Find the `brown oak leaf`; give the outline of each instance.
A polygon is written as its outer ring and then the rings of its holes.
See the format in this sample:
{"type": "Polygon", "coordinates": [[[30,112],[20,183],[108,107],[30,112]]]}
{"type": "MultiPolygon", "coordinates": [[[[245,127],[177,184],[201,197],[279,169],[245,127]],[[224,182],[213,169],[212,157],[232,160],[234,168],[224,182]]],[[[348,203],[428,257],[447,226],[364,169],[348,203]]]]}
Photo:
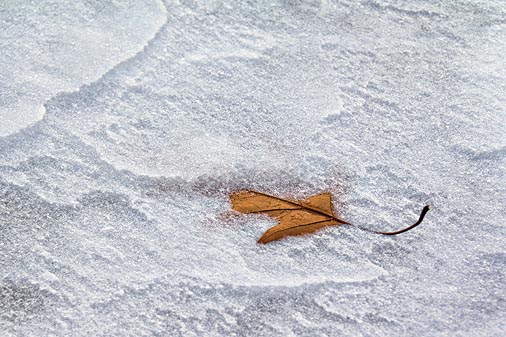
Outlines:
{"type": "MultiPolygon", "coordinates": [[[[231,194],[230,197],[233,210],[243,213],[258,213],[265,214],[279,221],[277,225],[268,229],[258,241],[263,244],[280,239],[286,236],[302,235],[315,232],[322,228],[329,226],[350,225],[352,224],[338,218],[333,211],[332,202],[332,195],[329,193],[324,193],[313,196],[305,200],[293,200],[272,196],[264,193],[253,191],[239,191],[231,194]]],[[[392,232],[383,232],[371,230],[357,225],[353,225],[363,230],[378,234],[389,235],[396,235],[407,231],[419,225],[430,207],[427,204],[423,209],[417,222],[410,226],[400,230],[392,232]]]]}

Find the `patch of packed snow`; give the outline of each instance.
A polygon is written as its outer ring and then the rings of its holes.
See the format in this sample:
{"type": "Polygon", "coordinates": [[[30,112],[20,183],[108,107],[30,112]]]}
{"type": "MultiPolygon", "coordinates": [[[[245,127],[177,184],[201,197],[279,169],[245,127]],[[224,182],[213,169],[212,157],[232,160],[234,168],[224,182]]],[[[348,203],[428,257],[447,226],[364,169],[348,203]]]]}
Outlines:
{"type": "Polygon", "coordinates": [[[97,80],[109,69],[138,53],[166,19],[163,4],[159,0],[142,1],[89,1],[83,2],[48,0],[26,1],[4,0],[0,5],[0,137],[12,134],[42,119],[45,113],[44,102],[60,92],[77,90],[80,86],[97,80]]]}

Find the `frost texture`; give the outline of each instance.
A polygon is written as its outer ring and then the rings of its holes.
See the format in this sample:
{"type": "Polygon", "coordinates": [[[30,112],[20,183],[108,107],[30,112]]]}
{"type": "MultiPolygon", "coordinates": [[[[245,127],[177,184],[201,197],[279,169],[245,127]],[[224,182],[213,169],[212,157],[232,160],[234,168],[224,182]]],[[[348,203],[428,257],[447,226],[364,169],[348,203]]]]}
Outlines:
{"type": "Polygon", "coordinates": [[[59,92],[76,90],[83,84],[97,80],[107,70],[141,50],[144,44],[163,23],[165,18],[162,4],[158,0],[140,1],[71,1],[49,0],[25,1],[1,0],[0,8],[0,137],[14,133],[43,118],[45,111],[43,103],[59,92]]]}
{"type": "MultiPolygon", "coordinates": [[[[0,140],[0,330],[12,336],[68,335],[79,336],[377,336],[499,336],[504,332],[506,308],[506,219],[504,208],[506,201],[506,67],[506,8],[501,1],[476,2],[468,1],[257,1],[239,4],[235,1],[184,1],[166,3],[166,22],[151,40],[140,40],[134,49],[143,51],[117,65],[93,83],[72,93],[60,93],[45,103],[44,119],[0,140]],[[338,196],[334,205],[345,220],[380,230],[396,229],[414,221],[425,201],[433,205],[423,225],[399,237],[375,236],[350,227],[331,228],[305,238],[295,237],[260,247],[254,242],[274,222],[257,216],[229,217],[228,193],[244,187],[299,198],[327,190],[338,196]]],[[[83,52],[71,57],[63,53],[62,78],[86,77],[74,64],[91,59],[83,52]]],[[[129,19],[127,14],[119,24],[104,24],[96,36],[102,36],[123,25],[132,31],[153,19],[148,16],[129,19]]],[[[73,11],[67,9],[36,13],[38,19],[58,23],[73,11]]],[[[1,78],[27,70],[20,65],[2,62],[1,78]]],[[[97,48],[90,55],[107,63],[120,61],[97,48]]],[[[29,54],[24,62],[43,69],[48,61],[29,54]]],[[[18,93],[24,83],[3,81],[18,93]]],[[[101,13],[105,21],[117,13],[113,9],[101,13]]],[[[55,41],[66,41],[68,35],[56,33],[55,41]]],[[[9,11],[1,11],[2,19],[16,17],[9,11]]],[[[21,44],[10,48],[15,53],[23,53],[21,44]]],[[[13,124],[2,123],[6,135],[13,124]]],[[[2,98],[2,108],[14,106],[2,98]]],[[[38,88],[32,88],[29,95],[39,95],[38,88]]],[[[35,44],[36,37],[24,37],[35,44]]]]}

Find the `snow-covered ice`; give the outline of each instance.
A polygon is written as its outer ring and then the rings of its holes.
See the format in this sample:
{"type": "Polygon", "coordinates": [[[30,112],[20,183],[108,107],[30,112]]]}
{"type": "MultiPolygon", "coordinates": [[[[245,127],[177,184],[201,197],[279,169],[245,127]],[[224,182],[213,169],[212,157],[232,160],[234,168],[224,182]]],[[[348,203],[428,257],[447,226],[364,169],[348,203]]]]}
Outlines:
{"type": "Polygon", "coordinates": [[[50,0],[21,6],[12,0],[0,4],[0,253],[0,331],[7,336],[437,336],[501,336],[506,329],[506,85],[506,5],[501,1],[345,1],[209,1],[149,2],[92,0],[78,6],[50,0]],[[413,222],[426,202],[432,207],[422,225],[400,236],[382,237],[345,226],[327,229],[311,236],[291,238],[261,246],[255,240],[275,222],[262,216],[230,216],[228,192],[245,187],[297,199],[327,190],[336,196],[334,206],[343,219],[379,230],[397,229],[413,222]]]}
{"type": "Polygon", "coordinates": [[[107,70],[134,55],[143,48],[146,39],[150,39],[165,20],[164,6],[159,0],[139,1],[72,1],[50,0],[24,1],[2,0],[0,4],[0,136],[9,135],[40,120],[45,115],[44,102],[60,92],[77,90],[80,86],[99,79],[107,70]]]}

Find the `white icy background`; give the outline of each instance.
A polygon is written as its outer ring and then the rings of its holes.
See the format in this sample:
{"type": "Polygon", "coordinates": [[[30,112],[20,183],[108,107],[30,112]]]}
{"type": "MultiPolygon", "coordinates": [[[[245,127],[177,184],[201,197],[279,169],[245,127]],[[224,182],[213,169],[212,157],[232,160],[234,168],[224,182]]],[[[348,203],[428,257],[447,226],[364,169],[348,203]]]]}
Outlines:
{"type": "MultiPolygon", "coordinates": [[[[249,3],[196,1],[143,5],[132,2],[112,2],[110,11],[91,10],[86,22],[94,27],[93,36],[83,37],[73,19],[82,10],[58,5],[36,12],[8,0],[0,5],[1,26],[20,15],[33,21],[27,28],[13,27],[11,41],[2,30],[0,60],[2,122],[0,144],[0,331],[7,336],[71,335],[76,336],[407,336],[501,336],[506,328],[506,98],[506,5],[501,1],[253,1],[249,3]],[[246,187],[296,199],[326,190],[337,196],[334,205],[344,219],[376,229],[392,230],[414,222],[426,201],[433,206],[423,225],[398,237],[379,237],[350,227],[329,228],[311,236],[292,238],[262,246],[254,242],[274,222],[259,216],[229,216],[228,192],[246,187]],[[43,119],[27,127],[26,114],[36,114],[38,101],[45,106],[43,119]],[[109,40],[114,50],[86,44],[95,38],[109,40]],[[59,92],[94,80],[73,93],[59,92]],[[39,37],[44,31],[53,34],[50,40],[39,37]],[[113,6],[120,6],[125,13],[119,15],[113,6]]],[[[103,1],[87,1],[89,8],[105,6],[103,1]]]]}
{"type": "Polygon", "coordinates": [[[41,119],[45,113],[44,102],[59,92],[75,90],[85,83],[89,83],[100,78],[103,73],[142,49],[146,39],[150,39],[165,20],[165,13],[163,5],[159,0],[139,1],[86,1],[40,0],[33,1],[11,0],[0,0],[0,136],[6,136],[41,119]]]}

